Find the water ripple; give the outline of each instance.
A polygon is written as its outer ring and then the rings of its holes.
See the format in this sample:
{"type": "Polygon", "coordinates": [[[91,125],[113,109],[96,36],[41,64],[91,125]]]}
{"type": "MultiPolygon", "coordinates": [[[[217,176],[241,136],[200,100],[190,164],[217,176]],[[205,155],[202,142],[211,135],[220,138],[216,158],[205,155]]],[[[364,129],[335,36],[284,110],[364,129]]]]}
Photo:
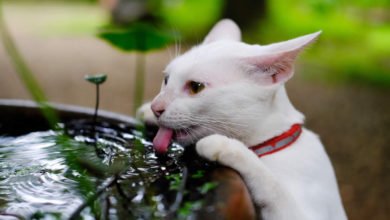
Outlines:
{"type": "Polygon", "coordinates": [[[64,174],[68,168],[57,147],[55,140],[51,137],[56,134],[51,131],[47,132],[36,132],[16,138],[5,137],[0,138],[0,172],[0,201],[7,203],[6,206],[0,205],[0,211],[15,214],[22,216],[29,216],[40,210],[48,212],[57,212],[70,213],[74,210],[82,203],[82,199],[76,190],[76,182],[65,177],[64,174]]]}
{"type": "MultiPolygon", "coordinates": [[[[167,175],[173,168],[178,166],[176,158],[183,153],[183,147],[173,144],[167,157],[161,162],[154,152],[151,141],[141,137],[141,133],[127,127],[116,127],[117,130],[100,126],[92,129],[91,125],[75,123],[73,128],[67,127],[66,133],[72,137],[72,147],[62,143],[59,138],[60,134],[54,131],[36,132],[17,137],[8,137],[0,136],[0,213],[6,213],[12,220],[12,215],[21,216],[28,219],[33,214],[39,211],[49,213],[61,213],[61,218],[68,218],[85,200],[80,183],[75,180],[87,175],[68,164],[70,159],[64,155],[69,152],[80,157],[84,161],[101,165],[105,167],[115,164],[122,169],[119,176],[117,189],[120,194],[133,203],[145,203],[145,192],[147,185],[159,178],[167,175]],[[119,192],[121,186],[124,192],[119,192]]],[[[110,213],[111,219],[116,219],[116,214],[124,213],[129,214],[123,206],[119,204],[124,199],[109,195],[104,202],[111,204],[110,213]]],[[[135,210],[131,210],[135,216],[145,214],[144,206],[137,207],[134,206],[135,210]]],[[[96,187],[105,180],[104,179],[88,176],[96,187]]],[[[85,219],[91,219],[91,209],[85,209],[81,215],[85,219]]],[[[159,210],[163,212],[165,205],[159,204],[159,210]]],[[[93,188],[88,195],[96,193],[93,188]]],[[[156,201],[162,200],[157,194],[156,201]]],[[[4,214],[0,215],[0,219],[5,219],[4,214]]],[[[110,192],[115,194],[115,189],[110,192]]]]}

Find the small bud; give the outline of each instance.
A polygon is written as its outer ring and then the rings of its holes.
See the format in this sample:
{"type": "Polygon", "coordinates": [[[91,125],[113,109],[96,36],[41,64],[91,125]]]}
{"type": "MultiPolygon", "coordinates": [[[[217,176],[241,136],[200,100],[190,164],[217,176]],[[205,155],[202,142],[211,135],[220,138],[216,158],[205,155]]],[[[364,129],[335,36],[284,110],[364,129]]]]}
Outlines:
{"type": "Polygon", "coordinates": [[[95,75],[87,75],[85,76],[85,80],[86,80],[96,85],[99,85],[105,82],[107,78],[107,75],[105,74],[97,74],[95,75]]]}

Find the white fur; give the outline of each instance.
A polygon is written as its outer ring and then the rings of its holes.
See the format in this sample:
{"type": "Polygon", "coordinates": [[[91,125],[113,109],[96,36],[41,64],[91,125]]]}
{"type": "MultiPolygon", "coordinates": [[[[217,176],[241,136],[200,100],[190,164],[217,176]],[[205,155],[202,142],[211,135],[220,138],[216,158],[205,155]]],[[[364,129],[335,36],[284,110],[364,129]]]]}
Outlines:
{"type": "Polygon", "coordinates": [[[154,115],[151,109],[151,104],[152,103],[148,102],[146,103],[145,103],[140,107],[137,110],[136,114],[136,118],[141,121],[142,121],[147,124],[151,124],[153,125],[157,124],[157,119],[154,115]]]}
{"type": "MultiPolygon", "coordinates": [[[[197,142],[196,147],[198,154],[210,160],[217,161],[238,171],[243,176],[255,202],[261,209],[263,219],[313,219],[317,220],[342,219],[346,218],[339,194],[336,180],[332,166],[318,137],[306,129],[292,146],[273,154],[259,158],[247,147],[259,144],[288,130],[292,124],[302,123],[305,117],[292,106],[285,91],[284,82],[293,76],[293,62],[300,51],[318,36],[319,32],[284,42],[265,46],[251,45],[240,42],[240,30],[231,20],[223,20],[214,27],[203,43],[172,61],[164,71],[169,77],[167,85],[163,85],[160,93],[152,102],[153,111],[164,111],[157,121],[160,126],[188,132],[186,136],[176,139],[184,145],[197,142]],[[188,81],[203,82],[207,87],[198,94],[191,94],[186,87],[188,81]]],[[[149,111],[145,116],[151,116],[150,111],[144,107],[144,111],[149,111]]]]}

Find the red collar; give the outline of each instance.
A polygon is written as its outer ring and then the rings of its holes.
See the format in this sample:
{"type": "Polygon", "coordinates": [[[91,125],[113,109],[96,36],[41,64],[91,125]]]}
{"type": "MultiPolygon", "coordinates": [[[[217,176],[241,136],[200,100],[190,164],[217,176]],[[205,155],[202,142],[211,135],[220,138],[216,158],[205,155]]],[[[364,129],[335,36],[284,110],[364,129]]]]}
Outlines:
{"type": "Polygon", "coordinates": [[[283,149],[289,146],[295,142],[298,138],[300,135],[302,131],[302,126],[299,124],[293,124],[290,129],[282,134],[271,139],[265,142],[255,146],[249,147],[249,149],[250,149],[260,157],[274,153],[283,149]]]}

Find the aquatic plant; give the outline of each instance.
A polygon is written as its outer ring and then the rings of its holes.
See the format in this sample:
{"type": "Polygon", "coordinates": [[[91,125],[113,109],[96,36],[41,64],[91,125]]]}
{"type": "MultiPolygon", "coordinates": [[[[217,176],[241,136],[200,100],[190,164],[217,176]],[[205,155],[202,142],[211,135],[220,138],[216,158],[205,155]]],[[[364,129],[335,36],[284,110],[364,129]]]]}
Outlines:
{"type": "MultiPolygon", "coordinates": [[[[133,114],[140,107],[143,102],[145,78],[145,54],[150,51],[166,47],[174,41],[174,37],[171,33],[164,31],[161,24],[156,23],[158,15],[154,13],[156,8],[159,7],[159,1],[150,1],[144,1],[132,2],[139,4],[140,12],[134,12],[134,15],[128,15],[123,18],[119,17],[122,13],[120,11],[117,16],[113,15],[113,23],[102,28],[99,32],[97,36],[107,42],[114,47],[125,52],[135,52],[135,74],[133,104],[133,114]]],[[[123,13],[131,13],[133,10],[129,10],[123,13]]],[[[117,10],[122,10],[119,6],[117,10]]]]}
{"type": "Polygon", "coordinates": [[[98,112],[100,100],[100,85],[103,84],[106,80],[107,79],[107,75],[105,74],[97,74],[95,75],[89,75],[85,76],[85,80],[95,85],[96,87],[96,94],[95,109],[93,119],[94,126],[96,126],[97,116],[98,118],[98,112]]]}

